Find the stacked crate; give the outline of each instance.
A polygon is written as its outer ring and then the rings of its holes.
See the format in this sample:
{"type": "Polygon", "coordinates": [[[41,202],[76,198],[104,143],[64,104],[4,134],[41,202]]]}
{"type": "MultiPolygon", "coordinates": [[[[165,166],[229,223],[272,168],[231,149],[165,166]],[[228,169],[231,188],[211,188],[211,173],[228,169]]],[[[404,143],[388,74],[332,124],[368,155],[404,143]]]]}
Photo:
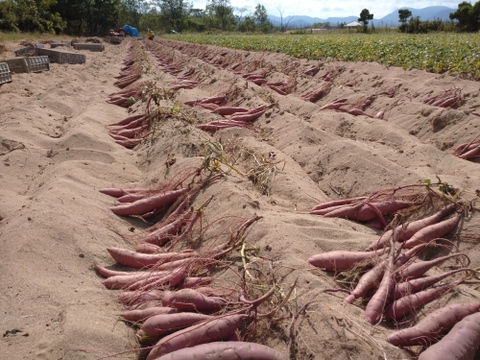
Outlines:
{"type": "Polygon", "coordinates": [[[24,60],[26,60],[29,72],[35,72],[48,71],[50,67],[49,68],[50,63],[49,58],[48,56],[32,56],[34,57],[29,57],[24,60]]]}
{"type": "Polygon", "coordinates": [[[86,62],[86,55],[74,53],[66,50],[60,49],[37,49],[37,55],[47,55],[51,63],[57,63],[61,64],[65,63],[72,64],[82,64],[86,62]]]}
{"type": "Polygon", "coordinates": [[[87,50],[92,51],[101,52],[105,50],[105,46],[103,44],[95,43],[75,43],[74,42],[73,47],[75,50],[87,50]]]}
{"type": "Polygon", "coordinates": [[[35,54],[36,48],[44,48],[44,45],[42,44],[36,44],[17,50],[14,52],[16,57],[17,56],[31,55],[35,54]]]}
{"type": "Polygon", "coordinates": [[[4,62],[7,63],[11,72],[14,73],[27,73],[34,72],[49,71],[49,60],[48,56],[35,56],[31,57],[23,58],[8,59],[4,62]]]}
{"type": "Polygon", "coordinates": [[[56,43],[51,43],[50,46],[51,48],[62,47],[71,47],[71,44],[68,42],[60,42],[56,43]]]}
{"type": "Polygon", "coordinates": [[[0,84],[2,84],[7,83],[12,81],[12,78],[10,70],[8,64],[5,62],[0,62],[0,84]]]}
{"type": "Polygon", "coordinates": [[[7,65],[12,73],[28,73],[28,66],[26,62],[26,58],[16,58],[14,59],[8,59],[4,60],[7,65]]]}

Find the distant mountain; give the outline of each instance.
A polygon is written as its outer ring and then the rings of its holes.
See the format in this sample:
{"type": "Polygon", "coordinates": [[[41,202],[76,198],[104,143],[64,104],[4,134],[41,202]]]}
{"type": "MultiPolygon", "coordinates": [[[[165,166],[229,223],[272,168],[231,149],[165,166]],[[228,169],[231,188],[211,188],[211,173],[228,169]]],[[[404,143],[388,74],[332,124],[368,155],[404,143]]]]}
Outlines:
{"type": "MultiPolygon", "coordinates": [[[[449,14],[454,12],[457,10],[443,6],[432,6],[421,9],[417,9],[405,7],[400,8],[391,13],[379,19],[374,18],[372,22],[376,27],[393,26],[399,26],[399,21],[398,10],[401,9],[407,9],[411,11],[413,17],[419,16],[421,21],[440,19],[443,21],[450,21],[449,14]]],[[[298,15],[294,16],[288,16],[283,18],[283,25],[292,28],[303,28],[308,27],[315,23],[330,23],[331,26],[335,26],[342,23],[347,23],[358,20],[359,15],[355,16],[337,17],[332,17],[324,19],[302,15],[298,15]]],[[[269,15],[270,20],[274,26],[280,26],[282,22],[281,16],[269,15]]],[[[371,12],[375,15],[374,11],[371,12]]]]}
{"type": "MultiPolygon", "coordinates": [[[[288,16],[283,18],[283,25],[292,28],[301,28],[308,27],[315,23],[324,23],[329,22],[333,26],[342,23],[346,23],[357,20],[359,16],[337,17],[332,17],[325,19],[318,18],[302,15],[297,15],[293,16],[288,16]]],[[[280,26],[282,22],[281,17],[269,15],[270,20],[274,26],[280,26]]]]}
{"type": "MultiPolygon", "coordinates": [[[[412,13],[412,17],[419,16],[422,21],[441,19],[443,21],[450,21],[449,14],[454,12],[457,10],[443,6],[432,6],[425,8],[421,9],[417,9],[405,7],[399,9],[409,9],[412,13]]],[[[399,26],[399,21],[398,9],[380,19],[374,20],[373,22],[375,26],[399,26]]]]}

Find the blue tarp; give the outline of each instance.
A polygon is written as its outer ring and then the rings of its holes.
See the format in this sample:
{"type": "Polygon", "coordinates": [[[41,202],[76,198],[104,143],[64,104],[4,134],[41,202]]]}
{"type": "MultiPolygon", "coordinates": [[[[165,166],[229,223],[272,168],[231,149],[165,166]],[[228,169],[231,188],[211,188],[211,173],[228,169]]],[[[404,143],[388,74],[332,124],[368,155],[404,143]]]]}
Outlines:
{"type": "Polygon", "coordinates": [[[139,33],[137,29],[128,25],[125,25],[123,28],[126,32],[129,35],[133,37],[139,37],[139,33]]]}

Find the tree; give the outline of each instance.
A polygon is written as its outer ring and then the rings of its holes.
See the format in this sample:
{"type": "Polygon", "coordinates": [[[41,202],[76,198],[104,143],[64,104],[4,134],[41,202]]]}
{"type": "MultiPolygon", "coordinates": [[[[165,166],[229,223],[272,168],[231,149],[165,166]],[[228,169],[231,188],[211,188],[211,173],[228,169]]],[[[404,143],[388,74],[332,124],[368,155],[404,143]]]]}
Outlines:
{"type": "Polygon", "coordinates": [[[241,22],[239,22],[238,26],[238,30],[242,32],[253,32],[255,29],[255,21],[253,17],[249,16],[245,16],[241,22]]]}
{"type": "Polygon", "coordinates": [[[399,18],[399,22],[401,23],[400,27],[400,31],[403,32],[407,31],[406,30],[406,26],[408,18],[412,16],[412,12],[410,10],[406,9],[400,9],[398,10],[399,18]]]}
{"type": "Polygon", "coordinates": [[[19,31],[17,18],[16,13],[15,5],[12,0],[8,0],[0,2],[0,31],[19,31]]]}
{"type": "Polygon", "coordinates": [[[141,27],[142,18],[144,14],[148,12],[150,8],[150,4],[145,1],[137,0],[122,0],[120,5],[119,16],[119,26],[130,25],[138,29],[141,27]]]}
{"type": "Polygon", "coordinates": [[[219,28],[224,31],[229,30],[235,23],[235,18],[233,13],[233,9],[230,5],[230,0],[209,0],[209,1],[206,7],[206,12],[207,22],[210,27],[219,28]]]}
{"type": "Polygon", "coordinates": [[[368,25],[369,21],[373,19],[374,15],[370,13],[368,9],[363,9],[360,14],[360,16],[358,19],[359,22],[363,23],[363,30],[366,34],[368,27],[368,25]]]}
{"type": "Polygon", "coordinates": [[[146,31],[148,29],[156,30],[157,31],[164,30],[164,25],[162,20],[161,19],[161,14],[159,9],[155,7],[151,7],[142,16],[139,28],[146,31]]]}
{"type": "Polygon", "coordinates": [[[184,0],[161,0],[157,3],[161,10],[161,18],[163,22],[168,29],[173,29],[177,31],[183,31],[186,25],[189,13],[192,6],[184,0]]]}
{"type": "Polygon", "coordinates": [[[82,34],[87,31],[88,26],[87,19],[87,9],[86,2],[81,0],[58,0],[56,5],[51,10],[59,12],[62,18],[66,21],[67,25],[64,31],[69,34],[82,34]]]}
{"type": "Polygon", "coordinates": [[[189,12],[188,17],[186,23],[186,29],[192,30],[193,31],[202,32],[206,30],[205,20],[206,18],[205,11],[204,9],[196,8],[191,8],[189,12]]]}
{"type": "Polygon", "coordinates": [[[116,26],[118,22],[118,7],[120,3],[120,0],[91,0],[89,1],[84,1],[87,5],[87,20],[89,33],[95,35],[99,34],[102,35],[107,34],[109,29],[116,26]]]}
{"type": "Polygon", "coordinates": [[[56,4],[51,11],[57,11],[67,24],[65,29],[67,33],[81,35],[86,34],[103,35],[107,33],[110,28],[118,27],[119,19],[119,13],[121,0],[55,0],[56,4]]]}
{"type": "Polygon", "coordinates": [[[20,31],[33,32],[48,32],[54,34],[61,31],[66,27],[66,23],[58,12],[52,11],[52,8],[56,5],[57,1],[55,0],[17,0],[12,2],[18,28],[20,31]]]}
{"type": "Polygon", "coordinates": [[[244,14],[248,12],[250,10],[249,7],[246,6],[238,8],[238,7],[233,8],[235,15],[236,22],[239,23],[243,21],[245,17],[244,14]]]}
{"type": "Polygon", "coordinates": [[[422,23],[419,16],[415,16],[417,17],[411,17],[407,25],[406,31],[409,33],[417,33],[421,32],[421,25],[422,23]]]}
{"type": "Polygon", "coordinates": [[[449,15],[451,20],[458,20],[458,28],[462,31],[468,31],[472,32],[480,30],[480,0],[472,6],[469,2],[463,2],[458,4],[457,10],[449,15]]]}
{"type": "Polygon", "coordinates": [[[269,19],[267,14],[266,9],[263,5],[259,4],[258,3],[255,9],[254,16],[255,22],[258,27],[259,30],[265,33],[270,32],[273,27],[269,19]]]}

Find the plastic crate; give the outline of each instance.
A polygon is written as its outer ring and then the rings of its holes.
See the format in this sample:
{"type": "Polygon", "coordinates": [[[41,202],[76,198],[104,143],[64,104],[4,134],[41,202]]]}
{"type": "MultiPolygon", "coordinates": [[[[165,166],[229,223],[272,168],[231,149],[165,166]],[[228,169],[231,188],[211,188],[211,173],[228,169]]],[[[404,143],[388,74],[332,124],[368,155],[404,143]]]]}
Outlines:
{"type": "Polygon", "coordinates": [[[7,59],[3,61],[8,64],[11,73],[27,73],[29,72],[27,63],[25,58],[17,58],[13,59],[7,59]]]}
{"type": "Polygon", "coordinates": [[[5,62],[0,62],[0,84],[2,84],[7,83],[12,81],[12,78],[10,70],[8,64],[5,62]]]}
{"type": "Polygon", "coordinates": [[[34,54],[36,48],[42,48],[45,46],[42,44],[34,44],[34,45],[21,49],[17,50],[14,52],[16,57],[29,54],[34,54]]]}
{"type": "Polygon", "coordinates": [[[26,58],[26,60],[29,72],[35,72],[48,71],[50,62],[48,56],[33,56],[35,57],[30,57],[26,58]]]}
{"type": "Polygon", "coordinates": [[[62,47],[71,47],[71,43],[67,42],[60,42],[56,43],[51,43],[50,46],[51,48],[62,47]]]}
{"type": "Polygon", "coordinates": [[[123,36],[107,36],[105,39],[105,41],[110,43],[113,44],[120,44],[123,40],[123,36]]]}
{"type": "Polygon", "coordinates": [[[97,52],[101,52],[105,50],[105,48],[104,44],[96,43],[75,43],[74,42],[73,47],[75,50],[85,50],[97,52]]]}
{"type": "Polygon", "coordinates": [[[79,54],[68,51],[61,49],[41,49],[37,48],[37,55],[47,55],[51,63],[57,63],[64,64],[62,63],[77,64],[82,64],[86,62],[86,56],[83,54],[79,54]]]}

